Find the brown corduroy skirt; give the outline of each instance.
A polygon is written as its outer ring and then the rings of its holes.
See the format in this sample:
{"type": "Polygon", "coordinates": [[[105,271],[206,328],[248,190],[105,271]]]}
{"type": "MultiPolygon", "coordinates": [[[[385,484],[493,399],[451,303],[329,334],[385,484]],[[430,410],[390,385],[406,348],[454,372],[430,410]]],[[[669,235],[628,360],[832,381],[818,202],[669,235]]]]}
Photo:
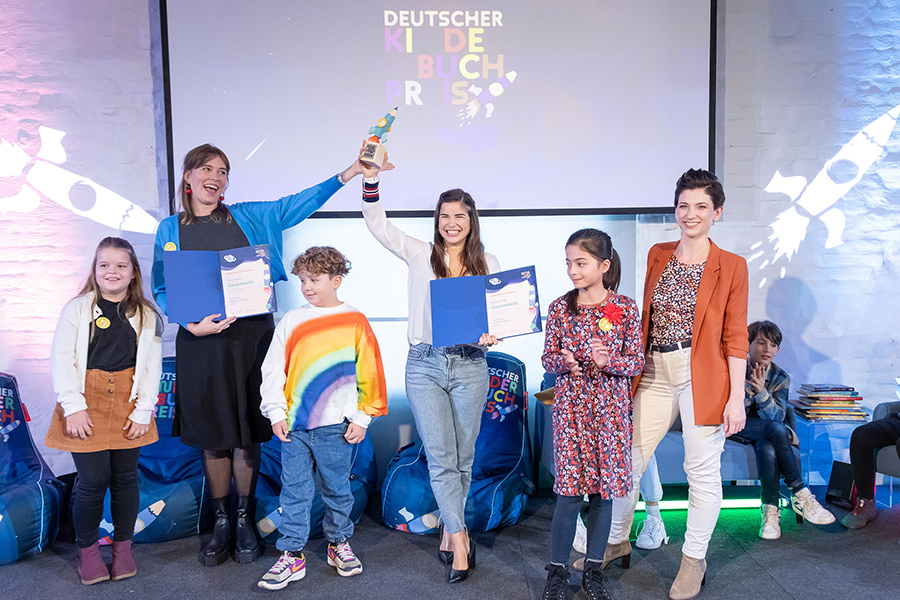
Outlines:
{"type": "Polygon", "coordinates": [[[48,447],[71,452],[92,452],[119,449],[130,449],[150,444],[158,440],[158,436],[155,419],[151,418],[149,431],[140,438],[132,440],[125,438],[125,426],[134,407],[129,398],[133,384],[134,368],[113,372],[97,370],[87,370],[85,381],[85,397],[88,413],[93,424],[90,436],[84,440],[66,433],[66,422],[61,405],[57,404],[44,444],[48,447]]]}

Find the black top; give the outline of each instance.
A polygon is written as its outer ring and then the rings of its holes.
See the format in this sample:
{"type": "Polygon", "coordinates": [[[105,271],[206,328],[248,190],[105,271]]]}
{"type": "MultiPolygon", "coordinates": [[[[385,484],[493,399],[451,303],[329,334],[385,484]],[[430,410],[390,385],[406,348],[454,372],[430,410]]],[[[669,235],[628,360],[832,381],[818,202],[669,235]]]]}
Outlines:
{"type": "Polygon", "coordinates": [[[134,367],[136,363],[137,347],[137,333],[128,321],[124,313],[124,306],[120,307],[120,303],[110,301],[98,296],[97,305],[104,315],[95,319],[93,325],[93,334],[89,343],[86,368],[112,372],[125,370],[134,367]]]}
{"type": "Polygon", "coordinates": [[[249,246],[249,240],[234,219],[230,222],[223,220],[217,223],[206,217],[196,217],[190,225],[185,225],[179,222],[179,245],[181,250],[190,251],[220,251],[249,246]]]}
{"type": "MultiPolygon", "coordinates": [[[[176,343],[175,419],[173,423],[173,436],[180,436],[183,444],[208,450],[224,450],[267,442],[272,436],[271,422],[260,413],[261,364],[274,333],[274,320],[271,314],[239,318],[229,327],[218,334],[196,337],[183,327],[179,327],[176,343]]],[[[190,225],[179,224],[179,245],[181,250],[220,251],[249,246],[249,241],[235,221],[214,223],[207,217],[196,218],[190,225]]]]}

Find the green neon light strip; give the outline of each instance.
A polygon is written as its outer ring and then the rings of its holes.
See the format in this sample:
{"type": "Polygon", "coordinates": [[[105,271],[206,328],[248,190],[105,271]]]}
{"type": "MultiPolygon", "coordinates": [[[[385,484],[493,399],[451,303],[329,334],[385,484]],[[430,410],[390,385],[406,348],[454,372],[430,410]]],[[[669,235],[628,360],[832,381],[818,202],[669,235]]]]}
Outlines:
{"type": "MultiPolygon", "coordinates": [[[[761,505],[761,499],[723,499],[721,508],[759,508],[761,505]]],[[[684,510],[688,508],[688,500],[662,500],[659,504],[661,510],[684,510]]],[[[636,507],[637,511],[645,510],[645,505],[643,501],[639,501],[636,507]]]]}

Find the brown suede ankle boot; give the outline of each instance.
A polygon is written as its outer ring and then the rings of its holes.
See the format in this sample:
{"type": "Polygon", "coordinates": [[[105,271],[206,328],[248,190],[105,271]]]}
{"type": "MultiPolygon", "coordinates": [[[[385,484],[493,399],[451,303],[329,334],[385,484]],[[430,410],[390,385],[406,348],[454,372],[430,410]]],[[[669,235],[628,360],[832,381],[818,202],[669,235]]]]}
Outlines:
{"type": "Polygon", "coordinates": [[[700,592],[702,587],[705,583],[705,574],[707,566],[705,559],[696,559],[683,555],[681,565],[677,576],[670,589],[669,596],[671,600],[689,600],[697,596],[700,592]]]}
{"type": "Polygon", "coordinates": [[[605,568],[609,563],[618,558],[621,558],[621,567],[627,570],[630,566],[630,561],[632,549],[629,539],[622,542],[617,544],[608,544],[603,557],[602,568],[605,568]]]}

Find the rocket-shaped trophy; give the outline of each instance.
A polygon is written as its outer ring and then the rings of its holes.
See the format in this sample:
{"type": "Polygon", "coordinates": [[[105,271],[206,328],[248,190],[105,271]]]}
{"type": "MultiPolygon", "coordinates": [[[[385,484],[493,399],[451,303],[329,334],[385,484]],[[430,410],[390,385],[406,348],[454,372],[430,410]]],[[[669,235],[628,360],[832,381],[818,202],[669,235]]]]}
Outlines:
{"type": "Polygon", "coordinates": [[[396,107],[378,121],[377,125],[369,129],[370,137],[366,141],[361,160],[366,163],[379,168],[383,165],[386,155],[386,151],[382,143],[387,141],[386,134],[391,128],[397,114],[398,107],[396,107]]]}

